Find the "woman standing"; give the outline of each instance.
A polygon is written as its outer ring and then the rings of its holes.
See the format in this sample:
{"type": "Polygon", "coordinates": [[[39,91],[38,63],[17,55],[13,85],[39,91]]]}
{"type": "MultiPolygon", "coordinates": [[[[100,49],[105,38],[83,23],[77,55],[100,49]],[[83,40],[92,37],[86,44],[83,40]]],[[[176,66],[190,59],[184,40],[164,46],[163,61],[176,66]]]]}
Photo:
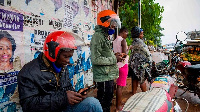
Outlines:
{"type": "Polygon", "coordinates": [[[116,100],[116,108],[117,110],[121,110],[122,108],[121,102],[122,100],[122,90],[125,85],[126,87],[126,81],[128,73],[128,62],[129,56],[127,55],[128,53],[128,49],[126,39],[128,34],[128,30],[124,27],[123,26],[120,30],[119,35],[113,42],[113,47],[114,53],[120,53],[120,54],[124,60],[123,62],[119,62],[117,63],[119,70],[119,77],[116,82],[117,82],[116,100]]]}
{"type": "Polygon", "coordinates": [[[143,29],[140,28],[136,26],[132,28],[131,32],[133,41],[132,45],[130,58],[129,63],[129,73],[131,77],[132,75],[132,94],[135,94],[137,90],[138,84],[139,83],[140,83],[140,87],[143,93],[144,92],[148,89],[146,89],[146,85],[145,81],[146,79],[145,74],[145,70],[144,68],[140,68],[142,65],[151,61],[152,61],[151,56],[151,55],[146,44],[144,43],[143,38],[143,29]]]}

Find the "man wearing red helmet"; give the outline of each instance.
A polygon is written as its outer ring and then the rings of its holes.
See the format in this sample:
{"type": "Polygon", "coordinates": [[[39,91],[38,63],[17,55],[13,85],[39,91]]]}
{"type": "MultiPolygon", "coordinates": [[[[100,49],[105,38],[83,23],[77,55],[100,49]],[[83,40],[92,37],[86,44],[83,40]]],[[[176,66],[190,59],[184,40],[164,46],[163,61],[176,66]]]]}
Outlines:
{"type": "Polygon", "coordinates": [[[68,71],[65,67],[69,62],[70,57],[72,57],[77,45],[81,44],[81,41],[74,35],[68,32],[61,31],[57,31],[49,34],[46,39],[44,43],[43,52],[37,58],[26,64],[18,74],[18,87],[19,93],[20,103],[24,112],[81,112],[85,111],[90,112],[102,112],[102,108],[98,100],[92,97],[86,98],[86,93],[83,95],[79,93],[83,92],[86,88],[82,89],[77,92],[73,88],[69,78],[68,71]]]}
{"type": "Polygon", "coordinates": [[[97,98],[100,102],[102,106],[104,112],[110,112],[110,108],[113,97],[114,84],[114,80],[118,78],[119,74],[118,65],[117,67],[117,62],[122,60],[122,57],[120,57],[118,52],[116,56],[115,55],[112,49],[112,44],[110,38],[109,40],[109,35],[113,35],[115,31],[114,28],[121,27],[121,23],[119,18],[116,13],[110,10],[105,10],[98,13],[97,20],[97,25],[94,30],[95,30],[95,32],[92,37],[92,39],[90,43],[91,49],[91,58],[93,70],[93,77],[95,82],[97,82],[97,90],[98,88],[97,94],[97,98]]]}

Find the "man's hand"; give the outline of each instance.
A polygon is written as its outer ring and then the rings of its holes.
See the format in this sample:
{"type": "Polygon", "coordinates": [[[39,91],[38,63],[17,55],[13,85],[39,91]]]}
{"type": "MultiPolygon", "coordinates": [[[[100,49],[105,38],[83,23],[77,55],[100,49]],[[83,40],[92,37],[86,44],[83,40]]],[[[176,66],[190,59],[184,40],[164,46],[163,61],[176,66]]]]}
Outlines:
{"type": "Polygon", "coordinates": [[[83,100],[83,96],[79,93],[72,91],[66,91],[69,103],[69,104],[73,105],[78,103],[82,101],[83,100]]]}
{"type": "Polygon", "coordinates": [[[122,57],[122,58],[126,58],[127,54],[123,53],[121,53],[122,57]]]}

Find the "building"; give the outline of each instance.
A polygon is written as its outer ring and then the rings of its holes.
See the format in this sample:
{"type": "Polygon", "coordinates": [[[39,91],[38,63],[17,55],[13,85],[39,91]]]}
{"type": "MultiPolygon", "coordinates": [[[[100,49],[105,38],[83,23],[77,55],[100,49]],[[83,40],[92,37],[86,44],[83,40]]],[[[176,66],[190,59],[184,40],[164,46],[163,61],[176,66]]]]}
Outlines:
{"type": "Polygon", "coordinates": [[[200,39],[200,31],[198,31],[194,30],[196,31],[191,31],[187,33],[187,38],[193,40],[200,39]]]}
{"type": "MultiPolygon", "coordinates": [[[[15,87],[10,89],[14,90],[8,95],[7,99],[14,101],[19,101],[17,100],[12,100],[12,96],[17,85],[17,75],[23,65],[29,62],[35,58],[39,53],[43,51],[43,44],[46,37],[51,32],[59,30],[72,32],[78,35],[85,42],[85,46],[80,46],[74,53],[74,55],[71,60],[74,64],[68,67],[72,85],[73,85],[76,90],[83,88],[88,85],[93,85],[93,80],[92,67],[90,57],[90,51],[89,44],[91,39],[94,32],[94,28],[97,22],[97,15],[100,11],[109,9],[114,11],[114,0],[0,0],[0,31],[5,31],[9,33],[14,39],[16,44],[16,49],[14,52],[13,61],[14,59],[13,69],[8,71],[4,70],[0,70],[0,73],[5,74],[10,74],[6,76],[6,77],[0,74],[0,93],[2,93],[0,96],[0,110],[6,112],[17,107],[14,106],[10,107],[10,106],[4,107],[7,105],[11,104],[11,101],[1,100],[5,91],[9,89],[7,87],[13,84],[15,87]]],[[[20,103],[18,102],[12,102],[13,105],[20,103]]]]}

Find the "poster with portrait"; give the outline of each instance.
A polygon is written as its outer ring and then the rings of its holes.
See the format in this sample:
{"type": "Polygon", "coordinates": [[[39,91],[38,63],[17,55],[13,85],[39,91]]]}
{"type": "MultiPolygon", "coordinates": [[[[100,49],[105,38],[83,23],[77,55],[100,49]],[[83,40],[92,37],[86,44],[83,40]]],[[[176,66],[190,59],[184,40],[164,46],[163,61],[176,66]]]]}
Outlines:
{"type": "Polygon", "coordinates": [[[23,39],[23,15],[18,13],[1,9],[0,10],[0,111],[3,112],[16,112],[21,110],[21,108],[19,104],[19,99],[17,89],[17,77],[19,70],[20,72],[21,66],[25,63],[21,60],[24,60],[23,39]]]}
{"type": "Polygon", "coordinates": [[[24,52],[23,47],[23,39],[22,32],[18,31],[1,30],[0,33],[0,111],[10,112],[14,112],[20,110],[18,94],[17,89],[17,77],[19,70],[20,70],[23,63],[23,57],[24,52]]]}

